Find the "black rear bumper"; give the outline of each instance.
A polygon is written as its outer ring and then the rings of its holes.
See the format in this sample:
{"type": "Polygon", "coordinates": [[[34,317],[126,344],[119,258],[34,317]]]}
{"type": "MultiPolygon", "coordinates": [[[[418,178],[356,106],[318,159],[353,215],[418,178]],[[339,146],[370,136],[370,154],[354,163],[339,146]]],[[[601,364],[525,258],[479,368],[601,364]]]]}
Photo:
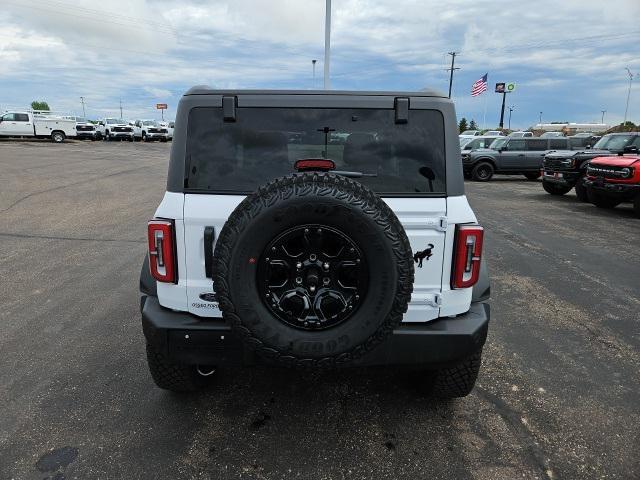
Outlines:
{"type": "MultiPolygon", "coordinates": [[[[469,312],[453,318],[443,318],[424,324],[403,324],[381,345],[365,356],[352,363],[353,366],[395,365],[416,366],[444,366],[455,363],[480,349],[486,341],[491,310],[486,302],[472,303],[469,312]]],[[[241,341],[231,330],[230,326],[221,319],[197,317],[188,313],[172,311],[161,307],[156,296],[142,296],[141,303],[143,331],[147,341],[171,360],[178,363],[222,366],[229,365],[249,365],[267,362],[244,347],[241,341]]]]}

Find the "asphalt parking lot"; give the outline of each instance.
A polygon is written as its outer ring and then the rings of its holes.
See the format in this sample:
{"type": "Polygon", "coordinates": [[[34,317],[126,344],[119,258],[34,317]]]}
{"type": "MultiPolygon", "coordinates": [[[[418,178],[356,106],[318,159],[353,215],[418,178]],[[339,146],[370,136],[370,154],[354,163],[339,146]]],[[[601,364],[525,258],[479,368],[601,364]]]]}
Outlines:
{"type": "Polygon", "coordinates": [[[163,195],[170,144],[80,142],[64,143],[1,141],[0,146],[0,416],[0,479],[196,478],[291,479],[432,478],[465,479],[628,479],[640,477],[640,224],[629,206],[606,212],[578,202],[573,193],[558,199],[545,194],[540,184],[517,177],[499,177],[487,184],[467,183],[468,197],[487,233],[486,248],[492,276],[492,324],[477,389],[465,399],[443,403],[425,396],[418,387],[422,377],[390,371],[347,371],[317,376],[267,369],[221,371],[214,389],[198,395],[180,396],[156,389],[148,373],[139,318],[138,274],[145,251],[146,224],[163,195]]]}

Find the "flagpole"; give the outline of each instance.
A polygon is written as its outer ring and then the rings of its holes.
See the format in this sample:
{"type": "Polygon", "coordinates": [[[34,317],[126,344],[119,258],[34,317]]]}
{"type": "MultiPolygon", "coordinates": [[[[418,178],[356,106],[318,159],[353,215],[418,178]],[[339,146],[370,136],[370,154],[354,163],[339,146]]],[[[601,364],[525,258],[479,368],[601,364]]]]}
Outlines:
{"type": "Polygon", "coordinates": [[[487,103],[487,99],[488,97],[487,92],[486,90],[483,94],[485,95],[484,105],[483,120],[483,130],[486,130],[486,119],[487,103]]]}

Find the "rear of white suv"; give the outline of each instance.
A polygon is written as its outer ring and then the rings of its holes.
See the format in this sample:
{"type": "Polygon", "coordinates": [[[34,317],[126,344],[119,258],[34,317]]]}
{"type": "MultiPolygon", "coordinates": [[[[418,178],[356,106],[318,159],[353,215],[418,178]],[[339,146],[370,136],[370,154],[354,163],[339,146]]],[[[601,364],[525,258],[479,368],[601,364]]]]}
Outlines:
{"type": "Polygon", "coordinates": [[[465,396],[474,385],[488,328],[488,278],[481,262],[483,233],[464,195],[455,113],[451,101],[433,92],[410,93],[219,91],[195,87],[183,97],[178,110],[167,192],[149,227],[149,253],[141,277],[143,323],[151,372],[159,387],[186,391],[206,384],[211,372],[226,365],[262,363],[303,368],[335,368],[351,365],[399,365],[435,371],[434,391],[441,396],[465,396]],[[281,215],[281,229],[270,228],[281,215]]]}

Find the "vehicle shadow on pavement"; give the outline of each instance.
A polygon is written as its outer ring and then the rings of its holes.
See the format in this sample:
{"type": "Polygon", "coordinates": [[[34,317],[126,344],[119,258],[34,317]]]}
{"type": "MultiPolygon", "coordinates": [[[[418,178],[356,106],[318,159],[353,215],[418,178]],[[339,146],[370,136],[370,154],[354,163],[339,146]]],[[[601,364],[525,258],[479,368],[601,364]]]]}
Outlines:
{"type": "MultiPolygon", "coordinates": [[[[403,464],[409,479],[431,472],[459,470],[452,478],[470,478],[462,462],[455,460],[461,447],[455,426],[459,402],[438,400],[427,395],[428,374],[390,369],[352,369],[321,373],[310,373],[260,367],[253,369],[239,369],[220,371],[210,390],[199,394],[198,404],[206,405],[205,424],[196,436],[191,451],[202,456],[212,477],[229,475],[229,468],[240,477],[243,470],[246,476],[259,478],[286,475],[288,471],[292,477],[312,478],[322,471],[326,478],[342,478],[358,471],[358,478],[366,471],[369,478],[398,478],[396,467],[403,464]]],[[[177,400],[178,395],[166,394],[177,400]]]]}
{"type": "Polygon", "coordinates": [[[623,203],[614,208],[606,209],[597,207],[587,202],[580,202],[575,195],[570,194],[559,196],[553,196],[543,193],[532,195],[532,199],[547,204],[556,204],[570,207],[575,206],[574,210],[586,214],[602,218],[618,217],[623,218],[635,219],[636,218],[632,203],[623,203]]]}

